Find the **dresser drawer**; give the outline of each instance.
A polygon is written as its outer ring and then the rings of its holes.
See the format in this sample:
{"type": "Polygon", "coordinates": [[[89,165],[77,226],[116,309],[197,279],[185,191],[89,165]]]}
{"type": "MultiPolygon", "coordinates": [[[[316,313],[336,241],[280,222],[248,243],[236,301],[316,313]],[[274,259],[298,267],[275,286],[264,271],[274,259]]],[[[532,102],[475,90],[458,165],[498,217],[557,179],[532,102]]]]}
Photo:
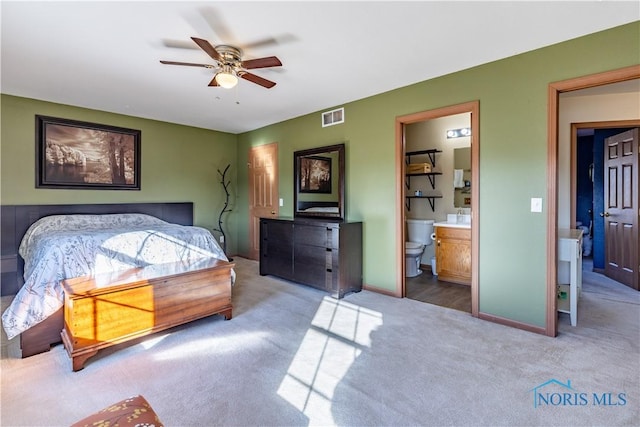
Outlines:
{"type": "Polygon", "coordinates": [[[286,279],[293,280],[293,223],[286,221],[281,221],[262,219],[260,223],[260,275],[272,274],[276,274],[286,279]]]}
{"type": "Polygon", "coordinates": [[[339,266],[339,254],[337,250],[308,245],[297,245],[294,263],[294,274],[295,280],[304,283],[329,291],[333,289],[334,273],[337,273],[339,266]]]}
{"type": "Polygon", "coordinates": [[[324,248],[308,245],[299,245],[296,247],[295,260],[296,273],[305,268],[313,266],[319,266],[325,271],[331,271],[338,268],[339,258],[339,251],[336,249],[324,248]]]}
{"type": "Polygon", "coordinates": [[[301,244],[321,247],[326,248],[333,248],[337,249],[339,246],[339,233],[337,228],[323,226],[301,225],[295,224],[295,245],[301,244]]]}

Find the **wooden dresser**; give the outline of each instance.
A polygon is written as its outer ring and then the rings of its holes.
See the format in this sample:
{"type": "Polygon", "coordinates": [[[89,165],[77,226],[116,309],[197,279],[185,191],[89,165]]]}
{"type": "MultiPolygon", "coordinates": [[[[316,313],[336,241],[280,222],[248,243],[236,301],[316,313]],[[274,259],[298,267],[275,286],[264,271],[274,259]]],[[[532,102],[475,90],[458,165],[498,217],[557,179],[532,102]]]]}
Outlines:
{"type": "Polygon", "coordinates": [[[343,222],[327,220],[305,219],[270,219],[262,218],[260,224],[260,275],[272,275],[327,291],[335,298],[341,298],[347,293],[360,291],[362,287],[362,222],[343,222]]]}

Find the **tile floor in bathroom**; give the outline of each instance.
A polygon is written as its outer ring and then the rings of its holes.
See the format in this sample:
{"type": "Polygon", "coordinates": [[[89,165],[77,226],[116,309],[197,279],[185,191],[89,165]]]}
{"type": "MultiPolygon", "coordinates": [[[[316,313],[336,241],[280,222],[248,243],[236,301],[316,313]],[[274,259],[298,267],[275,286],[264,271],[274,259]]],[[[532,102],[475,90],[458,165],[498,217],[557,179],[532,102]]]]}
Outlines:
{"type": "Polygon", "coordinates": [[[471,312],[471,287],[437,280],[432,274],[429,266],[421,266],[423,273],[413,278],[406,278],[406,297],[412,299],[432,304],[467,312],[471,312]]]}

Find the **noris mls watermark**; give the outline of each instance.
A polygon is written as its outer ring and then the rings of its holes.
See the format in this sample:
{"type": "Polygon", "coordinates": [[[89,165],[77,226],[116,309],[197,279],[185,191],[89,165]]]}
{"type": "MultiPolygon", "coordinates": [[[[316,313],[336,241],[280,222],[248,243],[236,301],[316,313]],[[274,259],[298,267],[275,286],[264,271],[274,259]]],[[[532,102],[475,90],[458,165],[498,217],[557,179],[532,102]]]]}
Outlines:
{"type": "Polygon", "coordinates": [[[603,392],[582,392],[575,389],[569,380],[564,383],[556,379],[551,379],[529,390],[533,393],[533,402],[534,408],[546,406],[567,406],[569,407],[574,406],[578,407],[591,406],[610,407],[625,406],[628,401],[626,393],[609,391],[603,392]]]}

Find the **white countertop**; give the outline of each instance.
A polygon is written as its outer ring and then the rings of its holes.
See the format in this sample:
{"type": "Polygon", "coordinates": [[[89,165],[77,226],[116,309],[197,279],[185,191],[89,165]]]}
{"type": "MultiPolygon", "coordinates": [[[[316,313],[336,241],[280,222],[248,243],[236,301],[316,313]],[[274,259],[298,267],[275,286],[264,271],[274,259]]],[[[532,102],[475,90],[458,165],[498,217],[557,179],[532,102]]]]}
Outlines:
{"type": "Polygon", "coordinates": [[[457,223],[449,222],[443,221],[445,222],[438,222],[434,223],[434,227],[442,227],[459,228],[463,228],[468,229],[472,228],[470,223],[457,223]]]}
{"type": "Polygon", "coordinates": [[[583,231],[580,229],[559,229],[558,232],[558,237],[561,239],[574,239],[578,240],[582,237],[583,231]]]}

